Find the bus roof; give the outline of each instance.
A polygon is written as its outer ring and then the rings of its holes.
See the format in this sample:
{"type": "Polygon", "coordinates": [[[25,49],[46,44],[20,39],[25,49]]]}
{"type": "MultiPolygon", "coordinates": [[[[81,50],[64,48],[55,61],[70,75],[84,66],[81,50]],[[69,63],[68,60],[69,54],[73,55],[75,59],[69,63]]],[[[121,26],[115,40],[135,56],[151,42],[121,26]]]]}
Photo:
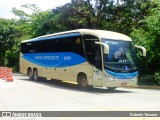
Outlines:
{"type": "Polygon", "coordinates": [[[73,30],[62,32],[51,34],[46,35],[42,36],[27,40],[22,41],[22,43],[24,42],[28,42],[42,40],[45,38],[49,38],[59,36],[59,37],[64,36],[64,34],[68,36],[70,35],[68,34],[80,33],[78,34],[85,35],[94,35],[101,39],[102,38],[108,39],[119,40],[128,41],[132,41],[131,38],[123,34],[115,32],[102,30],[90,29],[76,29],[78,30],[73,30]]]}

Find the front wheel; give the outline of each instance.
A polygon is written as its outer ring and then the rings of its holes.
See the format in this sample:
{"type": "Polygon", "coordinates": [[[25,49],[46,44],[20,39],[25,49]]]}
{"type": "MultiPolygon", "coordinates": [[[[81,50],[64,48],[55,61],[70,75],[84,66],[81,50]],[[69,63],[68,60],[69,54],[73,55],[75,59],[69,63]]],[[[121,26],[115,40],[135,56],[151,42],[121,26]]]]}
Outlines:
{"type": "Polygon", "coordinates": [[[38,72],[36,68],[33,72],[33,79],[37,81],[38,79],[38,72]]]}
{"type": "Polygon", "coordinates": [[[88,85],[88,81],[86,75],[83,74],[79,76],[78,79],[78,85],[81,90],[87,90],[91,87],[88,85]]]}

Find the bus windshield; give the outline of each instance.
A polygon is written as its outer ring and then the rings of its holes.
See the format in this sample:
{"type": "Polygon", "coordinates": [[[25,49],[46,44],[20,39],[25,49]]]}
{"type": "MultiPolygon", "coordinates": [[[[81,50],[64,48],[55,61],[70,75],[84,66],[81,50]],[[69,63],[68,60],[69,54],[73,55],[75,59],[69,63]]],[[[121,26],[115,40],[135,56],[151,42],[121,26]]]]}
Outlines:
{"type": "Polygon", "coordinates": [[[136,62],[136,54],[132,41],[113,40],[106,39],[102,39],[102,43],[103,42],[109,45],[109,54],[104,56],[104,65],[105,69],[109,70],[113,72],[122,73],[129,73],[137,71],[136,62]]]}

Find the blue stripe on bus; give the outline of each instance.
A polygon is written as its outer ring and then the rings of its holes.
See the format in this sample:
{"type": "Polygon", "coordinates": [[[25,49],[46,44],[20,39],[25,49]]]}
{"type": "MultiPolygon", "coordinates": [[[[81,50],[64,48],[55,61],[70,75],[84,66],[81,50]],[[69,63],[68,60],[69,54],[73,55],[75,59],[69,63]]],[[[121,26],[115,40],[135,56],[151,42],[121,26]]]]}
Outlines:
{"type": "Polygon", "coordinates": [[[105,71],[110,75],[119,79],[131,79],[138,75],[138,71],[137,71],[133,73],[118,73],[112,72],[108,70],[105,71]]]}
{"type": "Polygon", "coordinates": [[[67,34],[68,33],[60,35],[56,35],[45,37],[35,38],[28,40],[22,41],[22,43],[25,42],[37,41],[44,40],[54,39],[59,38],[72,37],[76,36],[80,36],[80,33],[73,33],[67,34]]]}
{"type": "Polygon", "coordinates": [[[86,62],[86,59],[83,57],[75,53],[69,52],[55,52],[57,53],[53,52],[55,53],[25,53],[23,54],[23,58],[31,62],[40,66],[47,67],[57,67],[55,68],[61,67],[65,67],[77,65],[82,63],[86,62]]]}

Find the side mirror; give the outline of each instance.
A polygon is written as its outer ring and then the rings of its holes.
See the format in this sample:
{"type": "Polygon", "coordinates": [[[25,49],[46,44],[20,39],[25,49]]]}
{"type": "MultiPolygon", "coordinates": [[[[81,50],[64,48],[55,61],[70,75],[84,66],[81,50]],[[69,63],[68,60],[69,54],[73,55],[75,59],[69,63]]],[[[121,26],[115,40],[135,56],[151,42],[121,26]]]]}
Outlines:
{"type": "Polygon", "coordinates": [[[142,56],[146,57],[146,49],[144,47],[135,45],[134,47],[142,50],[142,56]]]}
{"type": "Polygon", "coordinates": [[[104,48],[104,54],[109,54],[109,45],[105,43],[99,42],[95,42],[95,44],[102,45],[104,48]]]}

